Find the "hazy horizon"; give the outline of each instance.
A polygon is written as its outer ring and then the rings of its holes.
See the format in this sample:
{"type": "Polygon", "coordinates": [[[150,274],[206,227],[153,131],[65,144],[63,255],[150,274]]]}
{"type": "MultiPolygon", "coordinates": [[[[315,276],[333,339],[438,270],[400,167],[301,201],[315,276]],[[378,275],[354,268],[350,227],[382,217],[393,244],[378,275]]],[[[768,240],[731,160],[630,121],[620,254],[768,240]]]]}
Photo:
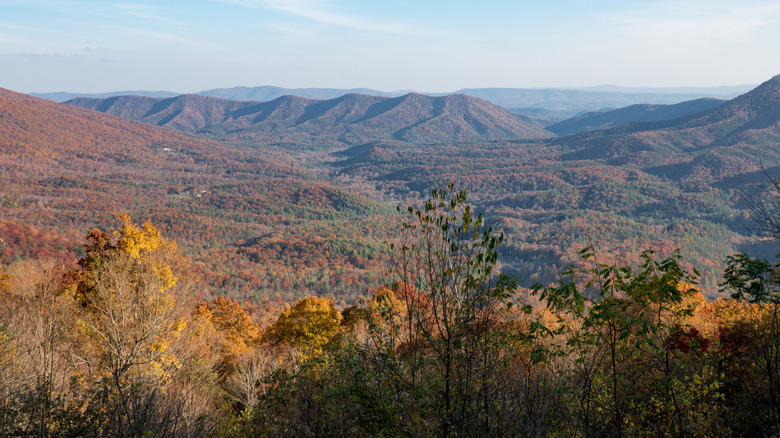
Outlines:
{"type": "Polygon", "coordinates": [[[281,87],[273,84],[253,85],[237,85],[230,87],[217,87],[198,90],[190,90],[186,91],[149,89],[140,90],[118,89],[85,92],[80,90],[32,91],[11,90],[31,94],[84,94],[95,95],[138,92],[155,93],[194,94],[214,90],[226,90],[244,88],[250,89],[268,87],[289,90],[356,90],[365,89],[390,94],[418,93],[435,95],[452,93],[464,90],[516,89],[521,90],[563,90],[586,91],[605,91],[610,92],[664,94],[697,94],[728,95],[742,89],[746,92],[760,84],[755,84],[724,85],[708,87],[702,86],[636,87],[618,86],[607,84],[579,87],[564,86],[550,87],[465,87],[457,90],[435,91],[409,89],[387,90],[368,87],[351,87],[347,88],[331,87],[281,87]]]}
{"type": "Polygon", "coordinates": [[[780,73],[780,60],[775,55],[775,42],[780,40],[780,4],[772,1],[627,1],[605,0],[585,3],[573,0],[552,3],[491,1],[475,4],[463,1],[396,1],[360,2],[353,0],[215,0],[192,2],[174,1],[0,0],[0,87],[22,92],[100,93],[125,90],[162,90],[187,93],[217,88],[272,86],[287,88],[367,88],[384,91],[411,90],[427,93],[441,93],[468,88],[579,88],[609,85],[627,87],[707,87],[758,84],[780,73]]]}

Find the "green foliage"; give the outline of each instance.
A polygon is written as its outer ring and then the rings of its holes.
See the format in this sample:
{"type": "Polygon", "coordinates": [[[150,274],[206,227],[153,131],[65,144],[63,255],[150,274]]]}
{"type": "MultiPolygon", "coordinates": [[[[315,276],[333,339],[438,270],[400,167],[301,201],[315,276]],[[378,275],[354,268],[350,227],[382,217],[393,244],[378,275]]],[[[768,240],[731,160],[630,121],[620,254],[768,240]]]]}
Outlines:
{"type": "Polygon", "coordinates": [[[578,252],[584,260],[593,262],[588,270],[574,267],[562,274],[563,278],[557,285],[548,287],[535,286],[535,292],[546,305],[568,323],[566,355],[571,355],[575,359],[576,371],[567,377],[579,401],[575,410],[581,432],[585,434],[592,430],[613,430],[617,436],[624,436],[626,421],[632,399],[633,385],[640,383],[630,377],[647,365],[644,356],[647,352],[661,349],[671,321],[693,311],[682,306],[685,298],[696,291],[689,285],[699,274],[695,272],[689,273],[682,268],[679,252],[661,261],[654,260],[652,251],[642,253],[643,262],[638,268],[595,262],[596,255],[589,246],[578,252]],[[610,415],[598,415],[607,411],[610,415]]]}
{"type": "Polygon", "coordinates": [[[766,260],[751,257],[743,252],[728,257],[726,261],[726,269],[724,270],[722,287],[726,291],[731,291],[731,297],[736,300],[746,300],[752,303],[761,304],[780,304],[780,277],[778,276],[780,265],[772,265],[766,260]]]}
{"type": "Polygon", "coordinates": [[[371,302],[370,348],[355,346],[344,365],[358,374],[349,385],[351,396],[364,399],[372,392],[388,398],[386,403],[369,404],[357,415],[375,431],[409,430],[411,434],[466,435],[499,435],[508,430],[499,415],[506,407],[498,396],[501,373],[509,372],[503,365],[525,345],[530,338],[505,329],[501,316],[510,309],[512,292],[516,286],[514,280],[496,271],[498,249],[504,234],[494,232],[466,202],[466,191],[454,192],[451,184],[448,189],[432,191],[431,196],[420,208],[409,207],[405,210],[409,217],[402,225],[404,234],[399,245],[393,247],[396,252],[396,266],[393,273],[397,281],[393,289],[380,288],[371,302]],[[405,406],[392,406],[394,397],[406,400],[405,406]],[[366,367],[359,373],[355,367],[366,367]]]}
{"type": "Polygon", "coordinates": [[[735,300],[746,301],[756,306],[758,310],[744,318],[742,329],[748,331],[753,342],[746,346],[756,370],[760,370],[760,377],[753,387],[748,390],[754,397],[762,399],[762,409],[767,415],[763,426],[764,430],[779,430],[780,424],[780,263],[772,264],[765,260],[750,257],[743,252],[729,257],[726,261],[727,268],[723,274],[723,290],[731,292],[731,297],[735,300]]]}

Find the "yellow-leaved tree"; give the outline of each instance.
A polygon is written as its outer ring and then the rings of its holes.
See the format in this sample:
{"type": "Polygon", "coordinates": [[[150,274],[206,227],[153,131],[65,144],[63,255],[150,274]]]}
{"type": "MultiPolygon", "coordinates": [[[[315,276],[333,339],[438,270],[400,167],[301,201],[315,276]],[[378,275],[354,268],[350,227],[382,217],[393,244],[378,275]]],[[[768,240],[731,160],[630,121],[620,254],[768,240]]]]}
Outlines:
{"type": "Polygon", "coordinates": [[[88,371],[86,377],[102,391],[111,395],[114,405],[105,415],[110,416],[105,434],[120,436],[128,435],[137,436],[159,429],[156,424],[173,407],[160,405],[174,373],[182,366],[174,348],[186,323],[186,316],[190,314],[189,299],[191,284],[181,280],[188,261],[178,251],[176,244],[162,237],[157,229],[148,222],[139,227],[124,215],[119,215],[120,227],[112,230],[112,235],[97,229],[89,231],[84,257],[68,276],[70,284],[69,291],[76,304],[79,336],[83,340],[77,345],[76,354],[88,371]]]}
{"type": "Polygon", "coordinates": [[[282,313],[276,322],[265,331],[262,337],[263,341],[276,345],[284,344],[299,348],[303,358],[310,358],[321,354],[324,346],[337,336],[340,331],[341,314],[336,310],[332,301],[325,298],[315,297],[308,297],[300,300],[290,309],[282,313]]]}
{"type": "Polygon", "coordinates": [[[214,352],[217,356],[217,366],[223,376],[231,374],[237,357],[250,353],[260,342],[260,328],[238,302],[228,298],[218,297],[211,301],[199,303],[194,312],[195,322],[203,325],[202,330],[212,332],[216,335],[212,343],[220,350],[214,352]]]}

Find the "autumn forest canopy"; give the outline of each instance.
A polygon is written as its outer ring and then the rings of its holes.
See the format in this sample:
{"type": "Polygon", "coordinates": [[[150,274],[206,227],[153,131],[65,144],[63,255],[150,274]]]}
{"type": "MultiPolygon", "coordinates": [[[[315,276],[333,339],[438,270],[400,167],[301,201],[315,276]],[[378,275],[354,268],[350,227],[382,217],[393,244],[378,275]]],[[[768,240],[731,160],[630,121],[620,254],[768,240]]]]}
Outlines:
{"type": "Polygon", "coordinates": [[[64,105],[0,89],[0,357],[0,436],[81,436],[775,436],[780,427],[780,75],[734,100],[589,115],[556,124],[523,116],[470,96],[384,98],[351,94],[327,101],[286,96],[265,103],[202,97],[77,99],[64,105]]]}

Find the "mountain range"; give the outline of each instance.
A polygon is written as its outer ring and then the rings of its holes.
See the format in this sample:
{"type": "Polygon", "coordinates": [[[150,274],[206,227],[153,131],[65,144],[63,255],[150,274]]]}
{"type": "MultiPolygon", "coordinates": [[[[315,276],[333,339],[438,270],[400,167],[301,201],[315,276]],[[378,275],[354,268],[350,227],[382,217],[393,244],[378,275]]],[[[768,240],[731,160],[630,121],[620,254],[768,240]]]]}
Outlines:
{"type": "MultiPolygon", "coordinates": [[[[553,135],[529,119],[510,114],[502,108],[480,99],[464,95],[433,97],[412,93],[394,98],[352,94],[329,100],[316,100],[286,95],[269,102],[244,102],[194,95],[184,95],[166,99],[149,97],[123,96],[101,99],[81,98],[69,101],[70,105],[78,106],[216,139],[259,144],[267,143],[288,144],[336,144],[357,145],[386,139],[412,143],[449,143],[453,142],[543,139],[553,135]]],[[[724,161],[720,167],[741,166],[744,171],[759,162],[773,163],[778,156],[777,145],[780,141],[780,74],[748,92],[729,101],[702,99],[671,105],[641,105],[578,117],[550,126],[550,131],[562,133],[590,130],[547,140],[545,144],[566,151],[559,157],[563,160],[601,159],[613,163],[634,163],[662,175],[680,172],[687,164],[717,176],[719,169],[705,169],[715,161],[724,161]]]]}
{"type": "Polygon", "coordinates": [[[221,140],[257,143],[267,142],[289,144],[351,145],[387,139],[420,143],[431,143],[453,141],[483,141],[529,139],[601,130],[635,122],[656,122],[684,117],[717,107],[727,101],[709,98],[703,98],[671,105],[639,104],[615,110],[587,113],[543,127],[541,122],[526,116],[511,113],[486,101],[465,95],[452,95],[433,97],[412,93],[392,98],[357,94],[349,94],[330,100],[307,99],[296,96],[283,96],[267,102],[238,101],[197,95],[182,95],[166,98],[125,95],[105,98],[76,98],[66,103],[177,130],[202,135],[221,140]]]}
{"type": "Polygon", "coordinates": [[[500,107],[483,100],[464,95],[453,95],[434,97],[411,93],[394,98],[354,94],[348,94],[331,100],[316,100],[293,96],[283,96],[268,102],[237,101],[197,95],[183,95],[167,99],[135,96],[122,96],[100,99],[79,98],[66,102],[70,105],[86,108],[181,131],[206,135],[211,138],[237,142],[299,144],[358,144],[385,138],[411,142],[430,143],[450,141],[487,141],[523,138],[542,138],[553,136],[532,119],[512,114],[500,107]]]}
{"type": "Polygon", "coordinates": [[[382,242],[393,238],[391,204],[419,202],[431,188],[456,183],[493,226],[504,230],[508,238],[500,254],[502,269],[519,277],[522,286],[553,281],[561,269],[576,261],[576,251],[593,241],[607,262],[650,248],[664,255],[679,247],[688,264],[703,272],[701,287],[710,298],[716,295],[724,257],[753,244],[746,229],[747,214],[742,200],[764,176],[760,167],[775,175],[780,169],[780,75],[739,97],[703,110],[694,103],[675,108],[639,108],[638,114],[683,115],[672,119],[628,123],[608,128],[554,137],[546,130],[483,100],[466,96],[426,96],[415,94],[387,97],[350,94],[326,101],[287,96],[267,102],[244,102],[194,95],[159,98],[122,96],[96,100],[78,99],[81,109],[3,90],[0,97],[0,240],[0,255],[6,260],[48,252],[78,255],[78,240],[90,227],[111,225],[111,212],[126,212],[138,220],[150,219],[191,253],[210,291],[257,303],[279,302],[310,294],[328,295],[349,303],[379,280],[388,253],[382,242]],[[331,153],[312,150],[312,145],[330,145],[331,153]]]}
{"type": "MultiPolygon", "coordinates": [[[[561,112],[569,116],[577,113],[607,109],[613,109],[634,104],[672,104],[705,97],[722,98],[730,98],[748,90],[749,86],[729,87],[637,88],[602,86],[579,89],[573,88],[479,88],[465,89],[444,93],[421,93],[432,97],[456,94],[463,94],[484,99],[499,106],[529,115],[542,110],[561,112]]],[[[361,94],[385,97],[399,97],[411,91],[397,91],[387,92],[364,88],[343,89],[325,88],[286,88],[271,86],[259,87],[243,87],[223,88],[200,91],[194,94],[244,101],[269,101],[287,95],[292,95],[311,99],[326,100],[337,98],[349,94],[361,94]]],[[[172,97],[182,94],[168,91],[121,91],[105,93],[31,93],[31,95],[59,102],[64,102],[78,97],[101,98],[123,95],[136,95],[156,97],[172,97]]],[[[562,118],[554,117],[556,121],[562,118]]]]}
{"type": "Polygon", "coordinates": [[[716,296],[725,257],[739,250],[754,251],[762,257],[775,257],[776,245],[751,243],[744,198],[761,192],[757,185],[767,178],[762,168],[770,175],[780,175],[780,75],[743,95],[703,111],[664,121],[628,123],[612,128],[531,141],[427,145],[415,145],[386,141],[356,146],[339,153],[341,160],[333,164],[337,175],[349,176],[351,181],[365,179],[384,191],[421,193],[457,181],[472,194],[472,200],[509,237],[500,257],[506,271],[518,275],[523,284],[553,281],[557,272],[577,260],[576,250],[593,243],[604,260],[624,258],[648,248],[664,255],[680,247],[685,258],[702,273],[701,286],[707,296],[716,296]]]}
{"type": "MultiPolygon", "coordinates": [[[[739,86],[741,87],[681,88],[662,88],[658,89],[646,88],[597,87],[587,89],[565,88],[470,88],[447,93],[420,93],[430,96],[442,96],[460,94],[479,98],[508,109],[523,109],[527,111],[533,108],[545,109],[557,111],[589,111],[607,108],[611,109],[636,104],[672,104],[690,100],[708,97],[731,98],[753,87],[739,86]]],[[[269,101],[285,95],[292,95],[315,99],[332,99],[348,94],[362,94],[387,97],[397,97],[410,92],[406,91],[385,92],[369,89],[330,89],[314,88],[294,89],[266,86],[260,87],[240,87],[217,89],[198,92],[197,94],[236,100],[250,100],[269,101]]]]}

